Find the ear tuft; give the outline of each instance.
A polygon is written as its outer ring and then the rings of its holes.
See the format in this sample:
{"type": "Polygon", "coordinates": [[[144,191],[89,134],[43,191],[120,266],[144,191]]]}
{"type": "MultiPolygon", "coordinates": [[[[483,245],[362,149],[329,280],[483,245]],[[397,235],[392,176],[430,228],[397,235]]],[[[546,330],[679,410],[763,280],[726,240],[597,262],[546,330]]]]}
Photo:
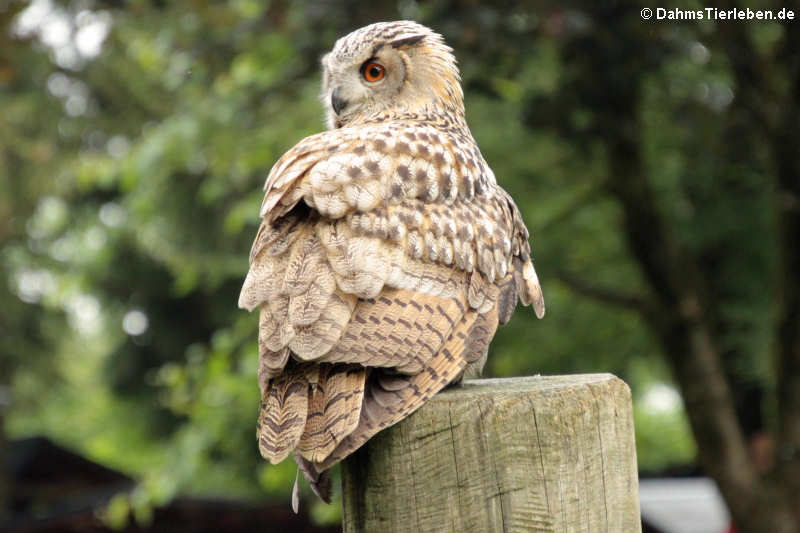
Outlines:
{"type": "Polygon", "coordinates": [[[421,41],[425,36],[424,34],[420,34],[402,38],[388,42],[392,47],[396,49],[402,48],[406,48],[414,45],[421,41]]]}

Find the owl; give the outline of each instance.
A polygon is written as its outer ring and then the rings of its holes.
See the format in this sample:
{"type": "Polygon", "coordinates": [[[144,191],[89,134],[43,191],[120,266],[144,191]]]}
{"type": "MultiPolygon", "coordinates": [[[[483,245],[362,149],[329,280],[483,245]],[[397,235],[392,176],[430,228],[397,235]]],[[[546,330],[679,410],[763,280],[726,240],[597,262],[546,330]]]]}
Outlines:
{"type": "Polygon", "coordinates": [[[279,159],[267,177],[260,215],[263,219],[250,252],[250,269],[241,291],[239,307],[259,311],[259,355],[258,378],[262,396],[257,434],[260,453],[274,464],[291,454],[316,493],[327,502],[330,497],[329,469],[365,443],[372,435],[411,414],[441,389],[481,371],[496,327],[510,319],[518,300],[544,316],[543,296],[530,255],[529,234],[514,201],[498,184],[467,127],[459,72],[453,54],[441,36],[416,22],[402,21],[371,24],[340,38],[323,60],[322,100],[330,130],[303,139],[279,159]]]}

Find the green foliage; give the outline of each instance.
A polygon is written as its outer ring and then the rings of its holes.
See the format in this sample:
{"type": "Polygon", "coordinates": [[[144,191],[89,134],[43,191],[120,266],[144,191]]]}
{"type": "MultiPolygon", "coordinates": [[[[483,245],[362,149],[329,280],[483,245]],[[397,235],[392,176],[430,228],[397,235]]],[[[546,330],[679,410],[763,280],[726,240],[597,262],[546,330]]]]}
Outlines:
{"type": "MultiPolygon", "coordinates": [[[[0,262],[5,283],[0,284],[0,369],[13,390],[14,404],[5,421],[9,435],[46,434],[99,461],[138,476],[140,487],[111,501],[107,521],[120,528],[131,515],[146,523],[151,509],[182,492],[287,500],[296,469],[289,462],[271,467],[258,457],[254,436],[259,397],[256,381],[256,318],[235,308],[262,197],[261,186],[273,162],[298,140],[323,128],[318,100],[318,58],[342,33],[368,22],[411,16],[440,30],[455,49],[463,69],[469,122],[483,152],[501,183],[517,201],[528,224],[548,306],[547,318],[539,323],[522,307],[493,342],[487,372],[496,376],[576,372],[613,372],[627,380],[634,390],[639,461],[647,469],[693,460],[694,450],[680,403],[652,410],[643,399],[648,388],[670,380],[654,340],[637,314],[588,299],[565,282],[573,276],[627,293],[646,294],[643,278],[620,233],[620,209],[604,188],[609,169],[596,126],[626,102],[592,92],[594,76],[612,76],[623,88],[633,68],[645,73],[640,104],[642,154],[662,211],[674,223],[679,241],[703,257],[718,273],[710,290],[718,302],[732,371],[746,380],[765,378],[762,360],[770,342],[770,277],[758,274],[774,270],[774,249],[760,236],[773,230],[767,170],[758,144],[743,158],[721,133],[734,93],[725,54],[710,44],[715,27],[663,25],[647,36],[637,18],[612,19],[629,29],[612,38],[602,32],[608,12],[521,5],[510,11],[488,5],[400,2],[398,9],[352,3],[156,2],[137,0],[110,11],[100,2],[66,2],[50,5],[51,14],[72,28],[72,42],[91,21],[104,21],[108,34],[98,55],[76,51],[72,62],[50,44],[41,27],[20,28],[21,6],[0,12],[0,262]],[[619,49],[649,42],[639,63],[599,74],[581,63],[582,38],[595,31],[602,36],[611,62],[619,49]]],[[[753,30],[759,46],[769,49],[780,29],[768,24],[753,30]]],[[[338,520],[338,509],[314,504],[313,517],[326,522],[338,520]]]]}

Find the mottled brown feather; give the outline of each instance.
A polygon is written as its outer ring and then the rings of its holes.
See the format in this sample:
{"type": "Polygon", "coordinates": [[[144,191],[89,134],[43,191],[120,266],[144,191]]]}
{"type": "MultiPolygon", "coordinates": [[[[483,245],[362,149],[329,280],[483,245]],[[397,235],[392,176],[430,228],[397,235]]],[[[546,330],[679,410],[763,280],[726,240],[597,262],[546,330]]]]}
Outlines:
{"type": "Polygon", "coordinates": [[[293,366],[290,370],[273,379],[262,397],[262,402],[258,422],[258,440],[260,453],[273,464],[279,463],[295,449],[305,429],[308,406],[308,384],[302,371],[298,366],[293,366]]]}
{"type": "MultiPolygon", "coordinates": [[[[397,383],[392,383],[394,390],[389,390],[382,385],[385,379],[376,370],[368,381],[364,396],[364,402],[358,426],[324,461],[315,466],[320,470],[325,470],[354,451],[380,430],[401,420],[417,409],[434,394],[455,380],[464,370],[468,362],[465,358],[461,357],[467,343],[480,339],[480,345],[474,349],[478,352],[484,352],[497,324],[495,312],[492,326],[492,317],[487,317],[470,309],[460,319],[440,349],[427,363],[421,372],[405,377],[408,386],[399,387],[397,383]],[[477,326],[484,329],[473,330],[477,326]],[[489,333],[489,338],[483,337],[489,333]]],[[[396,376],[391,376],[394,380],[403,379],[396,376]]]]}
{"type": "Polygon", "coordinates": [[[377,300],[360,300],[340,342],[319,361],[342,362],[356,362],[369,367],[389,367],[405,373],[415,373],[421,371],[427,361],[440,347],[467,307],[465,296],[455,299],[435,297],[400,289],[386,289],[377,300]]]}
{"type": "Polygon", "coordinates": [[[305,429],[295,450],[308,461],[317,462],[324,460],[339,443],[356,428],[359,418],[367,369],[358,365],[323,365],[313,365],[320,369],[316,383],[310,383],[308,413],[305,429]]]}

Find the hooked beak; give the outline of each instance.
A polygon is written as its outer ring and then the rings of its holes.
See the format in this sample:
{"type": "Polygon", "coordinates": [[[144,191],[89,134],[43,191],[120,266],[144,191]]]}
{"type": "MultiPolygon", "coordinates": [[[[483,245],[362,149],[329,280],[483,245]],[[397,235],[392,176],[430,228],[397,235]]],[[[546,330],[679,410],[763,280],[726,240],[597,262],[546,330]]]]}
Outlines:
{"type": "Polygon", "coordinates": [[[339,92],[339,88],[337,87],[332,91],[331,96],[331,104],[334,111],[338,116],[341,110],[347,106],[348,102],[340,97],[339,92]]]}

